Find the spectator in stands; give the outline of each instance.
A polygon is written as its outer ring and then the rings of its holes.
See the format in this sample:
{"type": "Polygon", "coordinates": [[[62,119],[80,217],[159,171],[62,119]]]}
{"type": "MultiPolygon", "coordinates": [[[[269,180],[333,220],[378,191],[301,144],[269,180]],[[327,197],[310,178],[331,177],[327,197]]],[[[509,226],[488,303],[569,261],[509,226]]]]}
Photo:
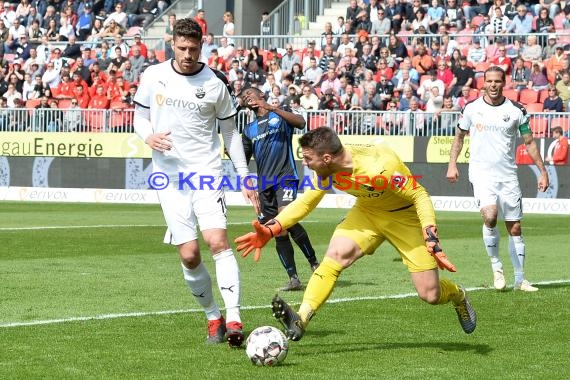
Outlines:
{"type": "Polygon", "coordinates": [[[543,46],[542,55],[542,59],[544,60],[548,59],[556,53],[557,40],[557,36],[554,32],[548,35],[547,45],[543,46]]]}
{"type": "Polygon", "coordinates": [[[293,69],[293,65],[296,64],[300,64],[300,58],[295,54],[294,53],[293,47],[291,44],[287,44],[285,48],[286,52],[283,56],[281,60],[281,64],[282,70],[286,73],[290,73],[293,69]]]}
{"type": "Polygon", "coordinates": [[[222,31],[222,35],[228,39],[228,44],[235,45],[234,39],[232,38],[235,34],[235,29],[234,18],[232,13],[228,11],[225,11],[222,17],[224,23],[222,31]]]}
{"type": "Polygon", "coordinates": [[[254,84],[261,86],[265,83],[266,79],[266,72],[258,65],[256,60],[252,60],[248,63],[247,70],[244,74],[244,78],[246,86],[250,86],[254,84]]]}
{"type": "Polygon", "coordinates": [[[508,3],[506,4],[504,9],[503,11],[504,15],[508,17],[511,21],[518,15],[518,11],[517,9],[519,5],[519,0],[507,0],[508,3]]]}
{"type": "Polygon", "coordinates": [[[106,83],[108,79],[108,78],[107,74],[103,71],[102,70],[98,62],[94,62],[90,67],[90,80],[87,82],[92,84],[96,81],[96,77],[99,81],[99,83],[106,83]]]}
{"type": "Polygon", "coordinates": [[[562,73],[561,81],[560,79],[556,84],[555,87],[564,105],[564,109],[569,112],[570,108],[569,106],[570,94],[570,72],[566,71],[562,73]]]}
{"type": "Polygon", "coordinates": [[[60,19],[60,26],[59,31],[60,41],[69,41],[72,37],[75,38],[75,30],[73,26],[68,21],[66,17],[62,16],[60,19]]]}
{"type": "Polygon", "coordinates": [[[419,104],[420,101],[414,94],[412,87],[408,85],[403,87],[399,101],[399,105],[398,109],[401,111],[405,111],[409,110],[410,106],[412,100],[416,100],[419,104]]]}
{"type": "MultiPolygon", "coordinates": [[[[167,60],[172,59],[174,55],[172,47],[173,33],[174,24],[176,23],[176,14],[171,12],[168,16],[168,21],[163,38],[165,45],[165,57],[167,60]]],[[[207,36],[207,33],[204,33],[204,36],[207,36]]],[[[206,28],[202,28],[203,32],[206,28]]],[[[207,57],[203,58],[207,60],[207,57]]]]}
{"type": "Polygon", "coordinates": [[[63,119],[62,131],[69,132],[82,131],[84,124],[83,116],[83,112],[79,106],[79,103],[77,99],[72,99],[69,108],[64,112],[63,119]]]}
{"type": "Polygon", "coordinates": [[[529,83],[531,74],[529,69],[524,66],[524,60],[521,58],[517,58],[513,67],[511,77],[511,84],[512,88],[518,91],[523,90],[521,89],[527,88],[529,83]]]}
{"type": "MultiPolygon", "coordinates": [[[[159,10],[158,7],[158,0],[141,0],[139,11],[139,15],[134,19],[134,26],[140,26],[146,28],[149,23],[157,16],[159,10]]],[[[201,15],[199,10],[196,16],[196,20],[198,21],[198,15],[201,15]]],[[[204,32],[204,27],[201,22],[200,24],[204,32]]],[[[205,35],[207,34],[207,28],[206,26],[205,35]]],[[[203,19],[204,24],[205,23],[205,19],[203,19]]],[[[202,11],[202,17],[204,14],[202,11]]]]}
{"type": "Polygon", "coordinates": [[[387,66],[387,62],[384,58],[380,58],[377,63],[376,70],[374,77],[375,81],[379,83],[379,78],[383,76],[384,77],[389,81],[391,81],[393,77],[393,69],[387,66]]]}
{"type": "Polygon", "coordinates": [[[405,132],[402,128],[402,121],[403,113],[398,112],[397,105],[397,101],[394,99],[390,99],[387,104],[386,112],[382,113],[382,122],[385,130],[392,136],[405,134],[405,132]]]}
{"type": "Polygon", "coordinates": [[[473,45],[468,49],[467,58],[468,63],[471,63],[474,67],[478,63],[485,62],[487,58],[486,55],[486,50],[482,48],[480,44],[480,39],[477,37],[473,37],[473,45]]]}
{"type": "Polygon", "coordinates": [[[436,72],[437,78],[444,82],[444,86],[445,88],[449,88],[453,79],[453,74],[451,69],[449,65],[450,61],[448,62],[444,60],[439,60],[437,63],[437,68],[436,72]]]}
{"type": "Polygon", "coordinates": [[[16,85],[11,81],[8,85],[7,90],[3,95],[3,97],[7,99],[7,106],[10,108],[15,108],[15,100],[18,99],[22,99],[22,94],[16,89],[16,85]]]}
{"type": "Polygon", "coordinates": [[[320,35],[322,35],[320,42],[320,49],[323,50],[325,45],[330,44],[335,44],[336,42],[334,37],[334,33],[332,23],[327,21],[324,25],[324,32],[320,35]]]}
{"type": "Polygon", "coordinates": [[[554,85],[548,85],[548,97],[544,100],[543,105],[543,112],[564,112],[564,106],[563,101],[559,95],[557,90],[554,85]]]}
{"type": "Polygon", "coordinates": [[[18,47],[19,47],[20,43],[19,39],[26,34],[26,28],[22,25],[20,23],[19,19],[15,19],[12,23],[8,30],[8,36],[6,44],[11,51],[15,52],[18,47]]]}
{"type": "Polygon", "coordinates": [[[528,88],[533,90],[538,91],[545,89],[549,87],[549,82],[541,67],[538,63],[534,63],[532,68],[531,73],[530,79],[528,84],[528,88]]]}
{"type": "MultiPolygon", "coordinates": [[[[517,30],[521,30],[528,25],[522,22],[517,22],[517,17],[511,22],[503,13],[501,7],[496,7],[494,10],[494,14],[495,15],[491,16],[490,22],[492,33],[497,34],[506,34],[513,30],[516,30],[515,33],[522,33],[517,30]]],[[[518,14],[524,19],[526,15],[526,10],[523,15],[522,11],[518,14]]],[[[532,28],[532,17],[530,17],[531,25],[532,28]]],[[[491,37],[490,39],[492,40],[495,38],[491,37]]]]}
{"type": "Polygon", "coordinates": [[[443,107],[443,97],[440,92],[439,86],[435,85],[427,91],[424,92],[421,98],[424,105],[425,103],[426,121],[426,125],[428,129],[428,134],[436,134],[439,127],[438,120],[437,116],[443,107]]]}
{"type": "Polygon", "coordinates": [[[422,100],[429,98],[431,91],[433,87],[438,87],[438,92],[442,97],[442,103],[443,101],[443,95],[445,91],[445,85],[443,81],[437,78],[437,71],[435,69],[428,71],[428,78],[423,80],[420,84],[417,90],[417,93],[422,100]]]}
{"type": "MultiPolygon", "coordinates": [[[[338,58],[335,56],[333,48],[331,45],[326,45],[323,51],[323,55],[320,57],[319,62],[319,66],[321,69],[323,71],[327,69],[330,62],[334,62],[335,63],[339,62],[338,58]]],[[[307,67],[303,67],[304,70],[307,67]]]]}
{"type": "Polygon", "coordinates": [[[350,34],[355,34],[356,30],[356,26],[358,15],[363,10],[359,8],[356,0],[350,0],[349,6],[347,7],[345,21],[346,22],[350,23],[351,27],[350,34]]]}
{"type": "Polygon", "coordinates": [[[100,36],[104,38],[107,37],[115,37],[113,38],[121,37],[125,32],[125,30],[113,19],[111,19],[107,24],[106,26],[103,26],[103,30],[100,34],[100,36]]]}
{"type": "Polygon", "coordinates": [[[60,81],[60,74],[59,70],[56,70],[54,66],[55,66],[55,62],[50,62],[47,64],[47,68],[42,77],[42,81],[44,85],[45,88],[49,88],[56,87],[59,85],[60,81]]]}
{"type": "Polygon", "coordinates": [[[406,135],[421,136],[426,136],[426,115],[424,111],[420,108],[420,103],[418,99],[414,97],[409,102],[409,109],[406,110],[404,115],[402,116],[403,120],[402,125],[406,135]]]}
{"type": "Polygon", "coordinates": [[[32,44],[34,47],[40,44],[41,44],[42,39],[40,38],[45,34],[45,30],[43,30],[40,26],[40,22],[37,20],[33,20],[27,30],[27,32],[28,42],[32,44]]]}
{"type": "MultiPolygon", "coordinates": [[[[220,44],[217,50],[218,50],[219,55],[227,61],[231,60],[235,55],[235,48],[233,45],[229,44],[226,37],[221,37],[220,40],[220,44]]],[[[263,56],[259,55],[259,51],[257,46],[254,46],[258,54],[258,58],[259,56],[261,60],[263,63],[263,56]]],[[[264,65],[260,66],[264,68],[264,65]]],[[[251,53],[251,48],[250,51],[251,53]]]]}
{"type": "Polygon", "coordinates": [[[75,35],[71,35],[63,51],[62,52],[62,57],[65,58],[73,60],[76,59],[81,56],[81,45],[77,43],[75,35]]]}
{"type": "MultiPolygon", "coordinates": [[[[539,15],[535,22],[537,26],[534,28],[534,32],[543,34],[555,32],[555,26],[552,18],[549,17],[548,9],[542,8],[539,13],[539,15]]],[[[539,36],[539,44],[542,46],[546,45],[546,41],[547,39],[543,36],[539,36]]]]}
{"type": "Polygon", "coordinates": [[[90,34],[87,38],[87,41],[96,42],[98,42],[104,37],[105,29],[103,26],[103,21],[99,18],[94,18],[93,25],[91,29],[90,34]]]}
{"type": "Polygon", "coordinates": [[[341,109],[341,104],[339,98],[335,94],[333,88],[328,88],[322,95],[320,99],[318,109],[321,110],[328,110],[332,111],[341,109]]]}
{"type": "MultiPolygon", "coordinates": [[[[301,84],[302,78],[304,78],[306,82],[306,77],[304,77],[304,75],[302,71],[301,65],[297,63],[295,63],[292,68],[291,75],[293,79],[293,84],[300,86],[301,84]]],[[[299,95],[301,95],[300,92],[299,95]]]]}
{"type": "Polygon", "coordinates": [[[201,53],[202,59],[203,59],[207,62],[209,59],[211,55],[212,50],[216,49],[217,52],[218,45],[215,43],[214,38],[214,34],[212,33],[208,33],[205,37],[205,38],[202,45],[201,53]]]}
{"type": "Polygon", "coordinates": [[[82,80],[86,82],[89,86],[92,79],[90,69],[84,63],[83,58],[79,57],[74,63],[73,66],[70,71],[70,76],[73,77],[74,73],[78,73],[82,80]]]}
{"type": "MultiPolygon", "coordinates": [[[[400,38],[393,34],[389,35],[388,50],[392,56],[397,64],[401,63],[408,56],[408,52],[406,46],[400,38]]],[[[394,0],[387,0],[392,1],[394,0]]]]}
{"type": "Polygon", "coordinates": [[[325,94],[328,89],[332,89],[335,96],[339,96],[340,94],[340,81],[335,72],[335,68],[329,68],[327,72],[327,77],[324,81],[323,79],[321,86],[320,85],[321,94],[325,94]]]}
{"type": "Polygon", "coordinates": [[[504,70],[507,75],[509,75],[511,71],[512,63],[510,58],[506,56],[506,48],[504,45],[498,48],[499,55],[500,56],[492,60],[492,64],[493,64],[499,67],[504,70]]]}
{"type": "Polygon", "coordinates": [[[348,84],[346,87],[346,92],[342,95],[341,96],[340,100],[342,109],[347,110],[361,109],[360,108],[360,99],[356,93],[355,94],[354,89],[352,85],[348,84]]]}
{"type": "Polygon", "coordinates": [[[319,99],[317,95],[313,91],[312,87],[309,85],[304,85],[302,88],[302,95],[300,98],[300,104],[303,109],[308,110],[317,110],[319,107],[319,99]]]}
{"type": "Polygon", "coordinates": [[[100,84],[101,85],[97,85],[95,95],[90,99],[88,107],[90,109],[108,109],[110,104],[110,100],[106,94],[105,93],[105,89],[104,85],[100,84]]]}
{"type": "Polygon", "coordinates": [[[29,73],[25,73],[24,77],[24,81],[22,87],[22,99],[26,101],[30,99],[31,99],[34,94],[34,87],[35,85],[33,81],[32,77],[29,73]]]}
{"type": "Polygon", "coordinates": [[[105,27],[113,20],[125,30],[129,29],[128,28],[128,17],[126,12],[124,11],[122,3],[117,3],[115,6],[115,11],[109,14],[103,23],[104,28],[105,27]]]}
{"type": "Polygon", "coordinates": [[[458,114],[460,110],[453,102],[452,98],[449,96],[445,96],[443,99],[443,106],[435,115],[439,120],[439,131],[441,135],[446,136],[453,136],[458,122],[459,116],[458,114]]]}
{"type": "Polygon", "coordinates": [[[568,138],[563,135],[563,130],[560,126],[556,126],[552,128],[552,137],[555,139],[556,143],[552,152],[552,154],[546,157],[546,161],[548,161],[550,165],[568,165],[568,138]]]}
{"type": "Polygon", "coordinates": [[[400,31],[402,23],[402,16],[403,10],[399,3],[397,5],[395,0],[387,0],[384,10],[385,10],[386,16],[391,22],[391,29],[392,33],[396,34],[400,31]]]}
{"type": "Polygon", "coordinates": [[[27,21],[27,17],[29,14],[31,6],[32,7],[29,0],[20,0],[20,2],[16,8],[15,13],[15,18],[21,19],[20,20],[24,26],[28,26],[27,21]]]}
{"type": "Polygon", "coordinates": [[[357,16],[356,26],[355,27],[355,31],[357,34],[362,31],[369,33],[372,27],[372,24],[369,18],[369,14],[365,11],[361,11],[357,16]]]}
{"type": "Polygon", "coordinates": [[[323,74],[323,72],[320,67],[317,66],[316,59],[312,59],[311,58],[309,67],[304,70],[304,75],[309,83],[310,84],[314,86],[318,85],[321,82],[321,78],[323,74]]]}
{"type": "Polygon", "coordinates": [[[348,48],[352,49],[354,48],[354,44],[350,39],[349,35],[345,33],[343,34],[342,34],[340,38],[340,42],[337,48],[336,54],[335,55],[340,58],[346,54],[346,49],[348,48]]]}
{"type": "Polygon", "coordinates": [[[57,42],[61,40],[59,32],[59,29],[58,24],[55,19],[49,19],[48,24],[45,35],[47,36],[48,40],[49,41],[53,42],[57,42]]]}
{"type": "Polygon", "coordinates": [[[28,16],[25,19],[25,24],[23,24],[27,27],[31,26],[34,20],[37,20],[39,23],[40,28],[43,24],[43,18],[42,13],[38,12],[38,11],[37,7],[33,6],[31,6],[29,10],[28,16]]]}
{"type": "Polygon", "coordinates": [[[460,65],[453,70],[454,77],[450,85],[450,89],[448,95],[454,97],[458,97],[462,94],[462,89],[465,87],[471,88],[473,84],[474,76],[474,72],[472,68],[467,65],[467,59],[465,56],[461,56],[459,60],[460,65]]]}
{"type": "Polygon", "coordinates": [[[279,61],[275,58],[274,58],[270,61],[269,65],[268,72],[269,73],[273,74],[277,83],[281,83],[283,76],[284,78],[284,73],[279,64],[279,61]]]}
{"type": "Polygon", "coordinates": [[[91,4],[86,4],[84,8],[83,7],[83,12],[79,16],[77,21],[76,28],[77,34],[79,41],[86,41],[91,34],[93,29],[94,25],[95,18],[92,12],[91,4]]]}
{"type": "Polygon", "coordinates": [[[148,56],[145,60],[145,64],[148,66],[154,65],[159,63],[161,62],[157,59],[155,51],[153,49],[149,49],[151,50],[148,50],[148,56]]]}
{"type": "Polygon", "coordinates": [[[84,86],[80,83],[75,83],[74,99],[77,99],[79,104],[80,108],[84,109],[88,108],[90,101],[90,97],[84,86]]]}
{"type": "Polygon", "coordinates": [[[376,92],[379,96],[382,102],[381,110],[387,109],[388,103],[393,99],[394,95],[394,85],[385,75],[380,75],[379,79],[376,86],[376,92]]]}
{"type": "Polygon", "coordinates": [[[567,61],[567,57],[563,49],[562,45],[556,44],[554,48],[555,52],[552,56],[544,61],[544,66],[546,70],[548,79],[550,83],[555,83],[559,79],[562,72],[565,68],[565,62],[567,61]]]}
{"type": "Polygon", "coordinates": [[[204,9],[199,9],[196,14],[194,18],[198,23],[200,26],[202,30],[202,35],[205,36],[208,34],[207,27],[207,22],[205,18],[205,13],[204,9]]]}
{"type": "Polygon", "coordinates": [[[88,46],[82,46],[81,51],[81,57],[83,60],[85,66],[89,68],[91,67],[91,65],[97,61],[96,58],[92,58],[92,51],[90,47],[88,46]]]}
{"type": "Polygon", "coordinates": [[[427,10],[428,25],[428,29],[431,33],[435,33],[439,30],[439,26],[444,24],[444,21],[446,16],[446,12],[438,0],[431,0],[430,5],[427,10]]]}
{"type": "Polygon", "coordinates": [[[540,61],[542,54],[542,47],[537,44],[537,37],[534,35],[529,35],[527,38],[527,43],[524,47],[522,51],[521,56],[524,61],[529,61],[531,62],[540,61]]]}
{"type": "Polygon", "coordinates": [[[447,0],[445,8],[445,15],[443,20],[443,24],[448,28],[456,28],[457,31],[461,31],[465,26],[463,10],[456,0],[447,0]]]}
{"type": "Polygon", "coordinates": [[[131,64],[133,72],[135,78],[138,78],[143,69],[143,65],[145,62],[145,58],[142,54],[140,46],[135,44],[136,45],[132,45],[129,54],[130,55],[129,60],[131,64]]]}
{"type": "Polygon", "coordinates": [[[373,35],[377,34],[378,35],[388,35],[391,30],[391,22],[385,15],[384,9],[380,7],[377,12],[377,19],[373,22],[370,30],[370,34],[373,35]]]}
{"type": "Polygon", "coordinates": [[[540,17],[542,16],[540,16],[542,9],[546,10],[548,17],[553,20],[560,11],[560,1],[546,0],[539,0],[537,4],[534,5],[534,13],[540,17]]]}
{"type": "Polygon", "coordinates": [[[419,83],[420,79],[420,75],[416,69],[412,66],[412,60],[408,57],[406,57],[401,63],[399,69],[395,74],[395,78],[400,79],[402,78],[402,70],[407,70],[409,73],[409,77],[415,84],[416,88],[419,83]]]}

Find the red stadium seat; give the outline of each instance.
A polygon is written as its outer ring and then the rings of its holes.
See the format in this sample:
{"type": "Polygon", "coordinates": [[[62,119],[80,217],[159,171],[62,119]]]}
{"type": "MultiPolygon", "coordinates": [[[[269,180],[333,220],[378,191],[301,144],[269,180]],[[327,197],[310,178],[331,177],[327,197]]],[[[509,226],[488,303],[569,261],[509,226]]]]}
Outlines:
{"type": "Polygon", "coordinates": [[[570,130],[570,118],[565,116],[558,116],[560,117],[555,117],[550,120],[550,130],[552,130],[552,128],[557,127],[557,126],[562,128],[564,132],[566,132],[570,130]]]}
{"type": "Polygon", "coordinates": [[[543,112],[543,103],[529,103],[525,105],[526,110],[530,113],[541,112],[543,112]]]}
{"type": "Polygon", "coordinates": [[[474,69],[475,72],[484,72],[489,68],[491,64],[488,62],[481,62],[475,64],[474,69]]]}
{"type": "Polygon", "coordinates": [[[548,120],[542,117],[532,117],[530,120],[530,127],[535,137],[544,137],[547,135],[548,125],[548,120]]]}
{"type": "Polygon", "coordinates": [[[307,126],[309,130],[315,129],[321,127],[327,126],[327,117],[324,115],[320,115],[316,114],[318,115],[311,115],[309,116],[307,126]]]}
{"type": "Polygon", "coordinates": [[[503,91],[503,95],[511,100],[516,101],[518,101],[519,97],[519,92],[513,89],[506,89],[503,91]]]}
{"type": "Polygon", "coordinates": [[[155,53],[156,57],[159,62],[164,62],[165,60],[165,50],[156,50],[155,53]]]}
{"type": "Polygon", "coordinates": [[[480,90],[481,89],[484,87],[484,82],[485,80],[483,76],[479,76],[481,77],[476,78],[476,89],[480,90]]]}
{"type": "Polygon", "coordinates": [[[531,89],[526,88],[520,91],[519,97],[519,101],[523,104],[529,104],[538,102],[538,95],[539,95],[538,91],[531,89]]]}
{"type": "Polygon", "coordinates": [[[484,17],[480,15],[476,15],[478,16],[473,17],[471,21],[471,25],[475,27],[477,27],[483,22],[484,18],[484,17]]]}
{"type": "Polygon", "coordinates": [[[549,95],[548,94],[548,89],[542,89],[544,90],[540,90],[539,93],[538,102],[543,103],[547,99],[549,95]]]}

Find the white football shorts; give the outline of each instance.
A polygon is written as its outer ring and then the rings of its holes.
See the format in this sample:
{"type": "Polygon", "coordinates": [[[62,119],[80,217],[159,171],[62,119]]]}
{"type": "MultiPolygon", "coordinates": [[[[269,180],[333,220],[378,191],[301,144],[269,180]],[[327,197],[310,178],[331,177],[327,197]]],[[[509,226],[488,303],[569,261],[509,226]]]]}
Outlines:
{"type": "Polygon", "coordinates": [[[502,214],[505,221],[519,221],[523,219],[522,200],[522,193],[517,179],[505,182],[495,182],[487,180],[482,181],[472,182],[473,192],[477,206],[481,209],[487,206],[496,205],[500,213],[502,214]]]}
{"type": "Polygon", "coordinates": [[[218,189],[221,177],[212,184],[213,189],[206,188],[204,189],[197,188],[193,189],[188,186],[184,186],[182,190],[178,189],[178,182],[171,182],[168,187],[162,190],[158,190],[158,196],[168,228],[164,238],[164,243],[178,245],[198,239],[198,226],[202,231],[215,228],[226,229],[227,223],[227,212],[225,196],[223,188],[218,189]]]}

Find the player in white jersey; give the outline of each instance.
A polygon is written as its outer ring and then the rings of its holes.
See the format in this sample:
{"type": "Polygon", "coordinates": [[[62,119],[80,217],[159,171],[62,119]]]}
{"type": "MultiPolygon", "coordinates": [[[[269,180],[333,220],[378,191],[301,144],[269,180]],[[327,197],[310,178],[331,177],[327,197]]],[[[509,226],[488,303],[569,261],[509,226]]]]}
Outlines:
{"type": "Polygon", "coordinates": [[[459,123],[452,146],[446,179],[453,183],[457,182],[459,177],[457,159],[462,149],[465,135],[470,132],[469,179],[473,187],[474,195],[483,219],[483,240],[490,259],[494,277],[494,286],[498,291],[506,288],[502,262],[499,257],[499,245],[500,235],[496,227],[498,214],[498,209],[502,212],[509,237],[509,251],[515,278],[514,289],[531,292],[539,289],[530,284],[524,277],[525,244],[522,235],[522,194],[518,181],[515,160],[516,137],[519,132],[522,137],[528,152],[541,174],[537,184],[540,191],[546,191],[549,185],[548,175],[529,126],[529,118],[523,106],[503,96],[503,91],[506,81],[505,71],[496,66],[491,66],[484,74],[486,91],[485,95],[465,105],[459,123]]]}
{"type": "MultiPolygon", "coordinates": [[[[234,100],[222,79],[206,65],[199,61],[202,42],[201,28],[195,20],[187,18],[177,21],[173,31],[174,59],[150,67],[145,71],[134,100],[136,105],[134,123],[136,133],[153,149],[153,172],[148,181],[149,185],[158,190],[159,199],[168,228],[164,241],[177,246],[181,261],[183,274],[192,294],[205,311],[208,321],[207,343],[220,343],[226,338],[231,346],[240,346],[243,340],[243,327],[240,315],[240,282],[238,265],[227,238],[225,196],[220,184],[222,172],[220,145],[216,124],[217,118],[225,145],[233,160],[237,173],[243,178],[249,174],[240,135],[235,127],[234,117],[237,113],[234,100]],[[211,278],[201,259],[197,230],[198,224],[215,262],[217,284],[226,307],[226,320],[214,300],[211,278]],[[212,187],[205,185],[201,181],[206,176],[214,181],[212,187]]],[[[253,203],[256,213],[260,213],[257,193],[250,184],[242,187],[243,195],[253,203]]]]}

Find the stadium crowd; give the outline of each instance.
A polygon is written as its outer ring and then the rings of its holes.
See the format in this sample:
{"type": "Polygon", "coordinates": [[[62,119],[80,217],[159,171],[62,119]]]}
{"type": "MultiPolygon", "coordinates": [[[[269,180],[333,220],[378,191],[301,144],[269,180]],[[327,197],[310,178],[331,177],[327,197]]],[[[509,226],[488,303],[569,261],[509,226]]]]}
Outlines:
{"type": "MultiPolygon", "coordinates": [[[[245,46],[235,33],[233,15],[225,11],[223,33],[218,38],[209,32],[204,10],[199,10],[195,17],[202,27],[205,36],[202,51],[202,61],[226,74],[237,96],[250,86],[262,89],[270,103],[313,115],[318,111],[347,111],[334,118],[335,128],[353,133],[420,135],[451,134],[460,109],[484,91],[482,73],[490,64],[504,67],[508,75],[507,97],[525,104],[529,112],[567,112],[570,99],[570,75],[569,71],[570,35],[570,7],[543,0],[533,6],[514,0],[503,1],[411,0],[349,0],[345,16],[339,17],[336,24],[325,22],[320,38],[308,39],[303,47],[290,44],[269,47],[266,40],[260,41],[259,46],[245,46]]],[[[121,109],[130,107],[139,78],[145,67],[172,56],[169,35],[177,16],[171,13],[165,33],[165,50],[157,51],[148,48],[136,30],[145,25],[168,6],[169,1],[145,0],[103,0],[94,2],[71,0],[24,0],[19,3],[0,3],[0,55],[2,66],[0,73],[0,95],[7,108],[70,107],[75,99],[80,109],[121,109]],[[128,34],[134,36],[133,40],[123,38],[128,34]]],[[[547,118],[537,118],[532,127],[544,135],[550,127],[547,118]]],[[[0,129],[22,129],[18,120],[7,121],[0,114],[0,129]]],[[[260,22],[260,34],[267,35],[269,20],[265,11],[260,22]]],[[[318,126],[314,118],[309,117],[309,127],[318,126]]],[[[562,123],[564,133],[568,134],[568,123],[562,123]]]]}

